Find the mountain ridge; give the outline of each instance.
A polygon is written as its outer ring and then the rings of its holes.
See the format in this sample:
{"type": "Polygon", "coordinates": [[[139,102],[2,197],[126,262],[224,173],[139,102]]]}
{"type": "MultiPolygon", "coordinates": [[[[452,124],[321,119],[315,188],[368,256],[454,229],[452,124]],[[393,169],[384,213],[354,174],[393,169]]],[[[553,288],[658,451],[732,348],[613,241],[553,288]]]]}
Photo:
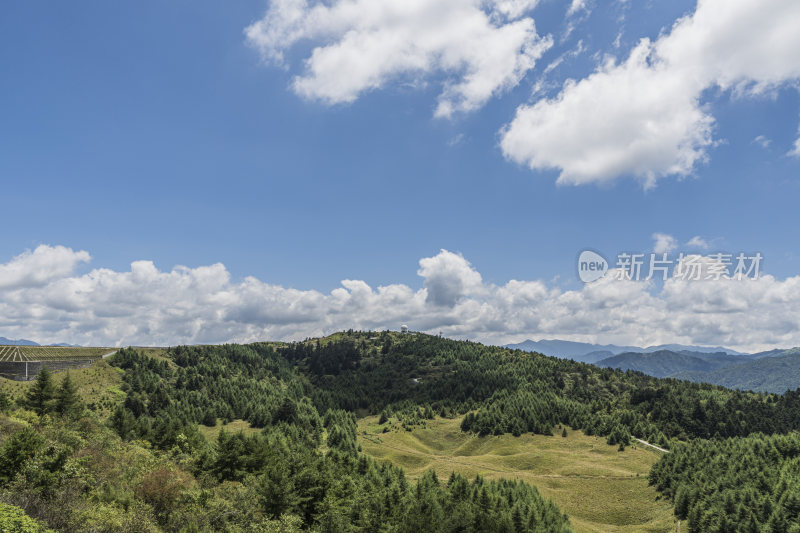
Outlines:
{"type": "Polygon", "coordinates": [[[723,352],[733,355],[747,355],[743,353],[729,348],[674,344],[666,344],[643,347],[609,344],[598,344],[556,339],[544,339],[537,341],[528,339],[519,343],[508,344],[504,346],[512,349],[520,349],[524,351],[533,351],[547,355],[563,358],[573,359],[577,361],[593,364],[605,358],[623,353],[650,353],[665,350],[678,352],[683,351],[689,351],[703,353],[714,353],[723,352]]]}

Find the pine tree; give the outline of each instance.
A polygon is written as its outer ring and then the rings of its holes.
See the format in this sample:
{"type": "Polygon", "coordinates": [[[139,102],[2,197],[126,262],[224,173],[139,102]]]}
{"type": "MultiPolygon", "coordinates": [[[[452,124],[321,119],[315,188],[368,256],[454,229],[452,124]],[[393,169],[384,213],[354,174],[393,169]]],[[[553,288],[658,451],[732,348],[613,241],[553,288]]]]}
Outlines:
{"type": "Polygon", "coordinates": [[[689,507],[690,506],[689,491],[685,485],[681,485],[676,492],[674,499],[674,512],[678,519],[683,520],[687,519],[689,507]]]}
{"type": "Polygon", "coordinates": [[[563,428],[561,436],[563,437],[567,437],[567,432],[566,428],[567,427],[563,428]]]}
{"type": "Polygon", "coordinates": [[[136,419],[131,411],[120,405],[115,410],[110,418],[109,423],[123,440],[128,440],[133,437],[136,426],[136,419]]]}
{"type": "Polygon", "coordinates": [[[69,418],[74,418],[80,415],[83,410],[83,405],[81,400],[77,393],[77,388],[72,381],[68,372],[67,372],[62,381],[60,386],[56,392],[55,396],[56,400],[55,407],[55,411],[60,415],[69,418]]]}
{"type": "Polygon", "coordinates": [[[26,405],[40,415],[50,412],[52,409],[52,403],[55,393],[55,387],[51,373],[47,366],[42,366],[34,384],[29,390],[26,397],[26,405]]]}
{"type": "MultiPolygon", "coordinates": [[[[44,439],[31,427],[24,427],[23,429],[10,436],[3,444],[2,448],[0,448],[0,483],[6,482],[12,479],[20,471],[24,464],[34,456],[44,443],[44,439]]],[[[5,531],[5,527],[1,528],[5,531]]]]}

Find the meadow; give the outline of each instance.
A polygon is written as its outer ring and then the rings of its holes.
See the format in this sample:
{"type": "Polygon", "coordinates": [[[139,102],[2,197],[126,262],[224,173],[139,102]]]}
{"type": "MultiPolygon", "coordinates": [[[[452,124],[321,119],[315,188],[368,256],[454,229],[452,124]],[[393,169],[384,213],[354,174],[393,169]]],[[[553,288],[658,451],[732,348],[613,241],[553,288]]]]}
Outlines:
{"type": "Polygon", "coordinates": [[[567,428],[567,436],[562,438],[562,428],[554,428],[552,436],[526,434],[515,438],[511,434],[481,437],[459,431],[462,417],[451,419],[436,418],[410,431],[403,430],[395,418],[381,426],[374,416],[359,419],[358,441],[365,453],[377,459],[387,460],[404,469],[410,478],[417,479],[428,469],[434,469],[443,482],[455,471],[473,479],[478,474],[488,479],[509,478],[524,480],[536,486],[542,495],[553,500],[568,515],[576,533],[614,532],[619,533],[676,531],[677,527],[671,504],[659,496],[647,480],[648,473],[661,454],[643,446],[630,446],[620,452],[617,446],[606,445],[606,440],[567,428]]]}

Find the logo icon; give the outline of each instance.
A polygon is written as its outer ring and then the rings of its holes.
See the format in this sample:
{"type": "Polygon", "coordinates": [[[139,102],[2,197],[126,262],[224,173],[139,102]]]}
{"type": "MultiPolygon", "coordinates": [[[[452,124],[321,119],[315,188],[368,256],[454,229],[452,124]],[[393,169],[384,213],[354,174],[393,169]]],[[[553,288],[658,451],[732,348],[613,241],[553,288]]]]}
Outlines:
{"type": "Polygon", "coordinates": [[[580,253],[578,260],[578,276],[581,281],[585,283],[589,283],[601,278],[605,275],[608,270],[608,263],[601,255],[591,250],[585,250],[580,253]]]}

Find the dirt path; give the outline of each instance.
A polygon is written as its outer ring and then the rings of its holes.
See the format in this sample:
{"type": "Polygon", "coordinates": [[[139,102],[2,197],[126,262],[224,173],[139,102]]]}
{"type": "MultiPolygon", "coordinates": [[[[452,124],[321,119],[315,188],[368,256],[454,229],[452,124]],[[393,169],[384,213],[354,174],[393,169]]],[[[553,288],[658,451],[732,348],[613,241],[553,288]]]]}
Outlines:
{"type": "Polygon", "coordinates": [[[634,437],[634,440],[646,446],[650,447],[659,451],[663,453],[669,453],[669,450],[662,448],[652,444],[640,439],[634,437]]]}

